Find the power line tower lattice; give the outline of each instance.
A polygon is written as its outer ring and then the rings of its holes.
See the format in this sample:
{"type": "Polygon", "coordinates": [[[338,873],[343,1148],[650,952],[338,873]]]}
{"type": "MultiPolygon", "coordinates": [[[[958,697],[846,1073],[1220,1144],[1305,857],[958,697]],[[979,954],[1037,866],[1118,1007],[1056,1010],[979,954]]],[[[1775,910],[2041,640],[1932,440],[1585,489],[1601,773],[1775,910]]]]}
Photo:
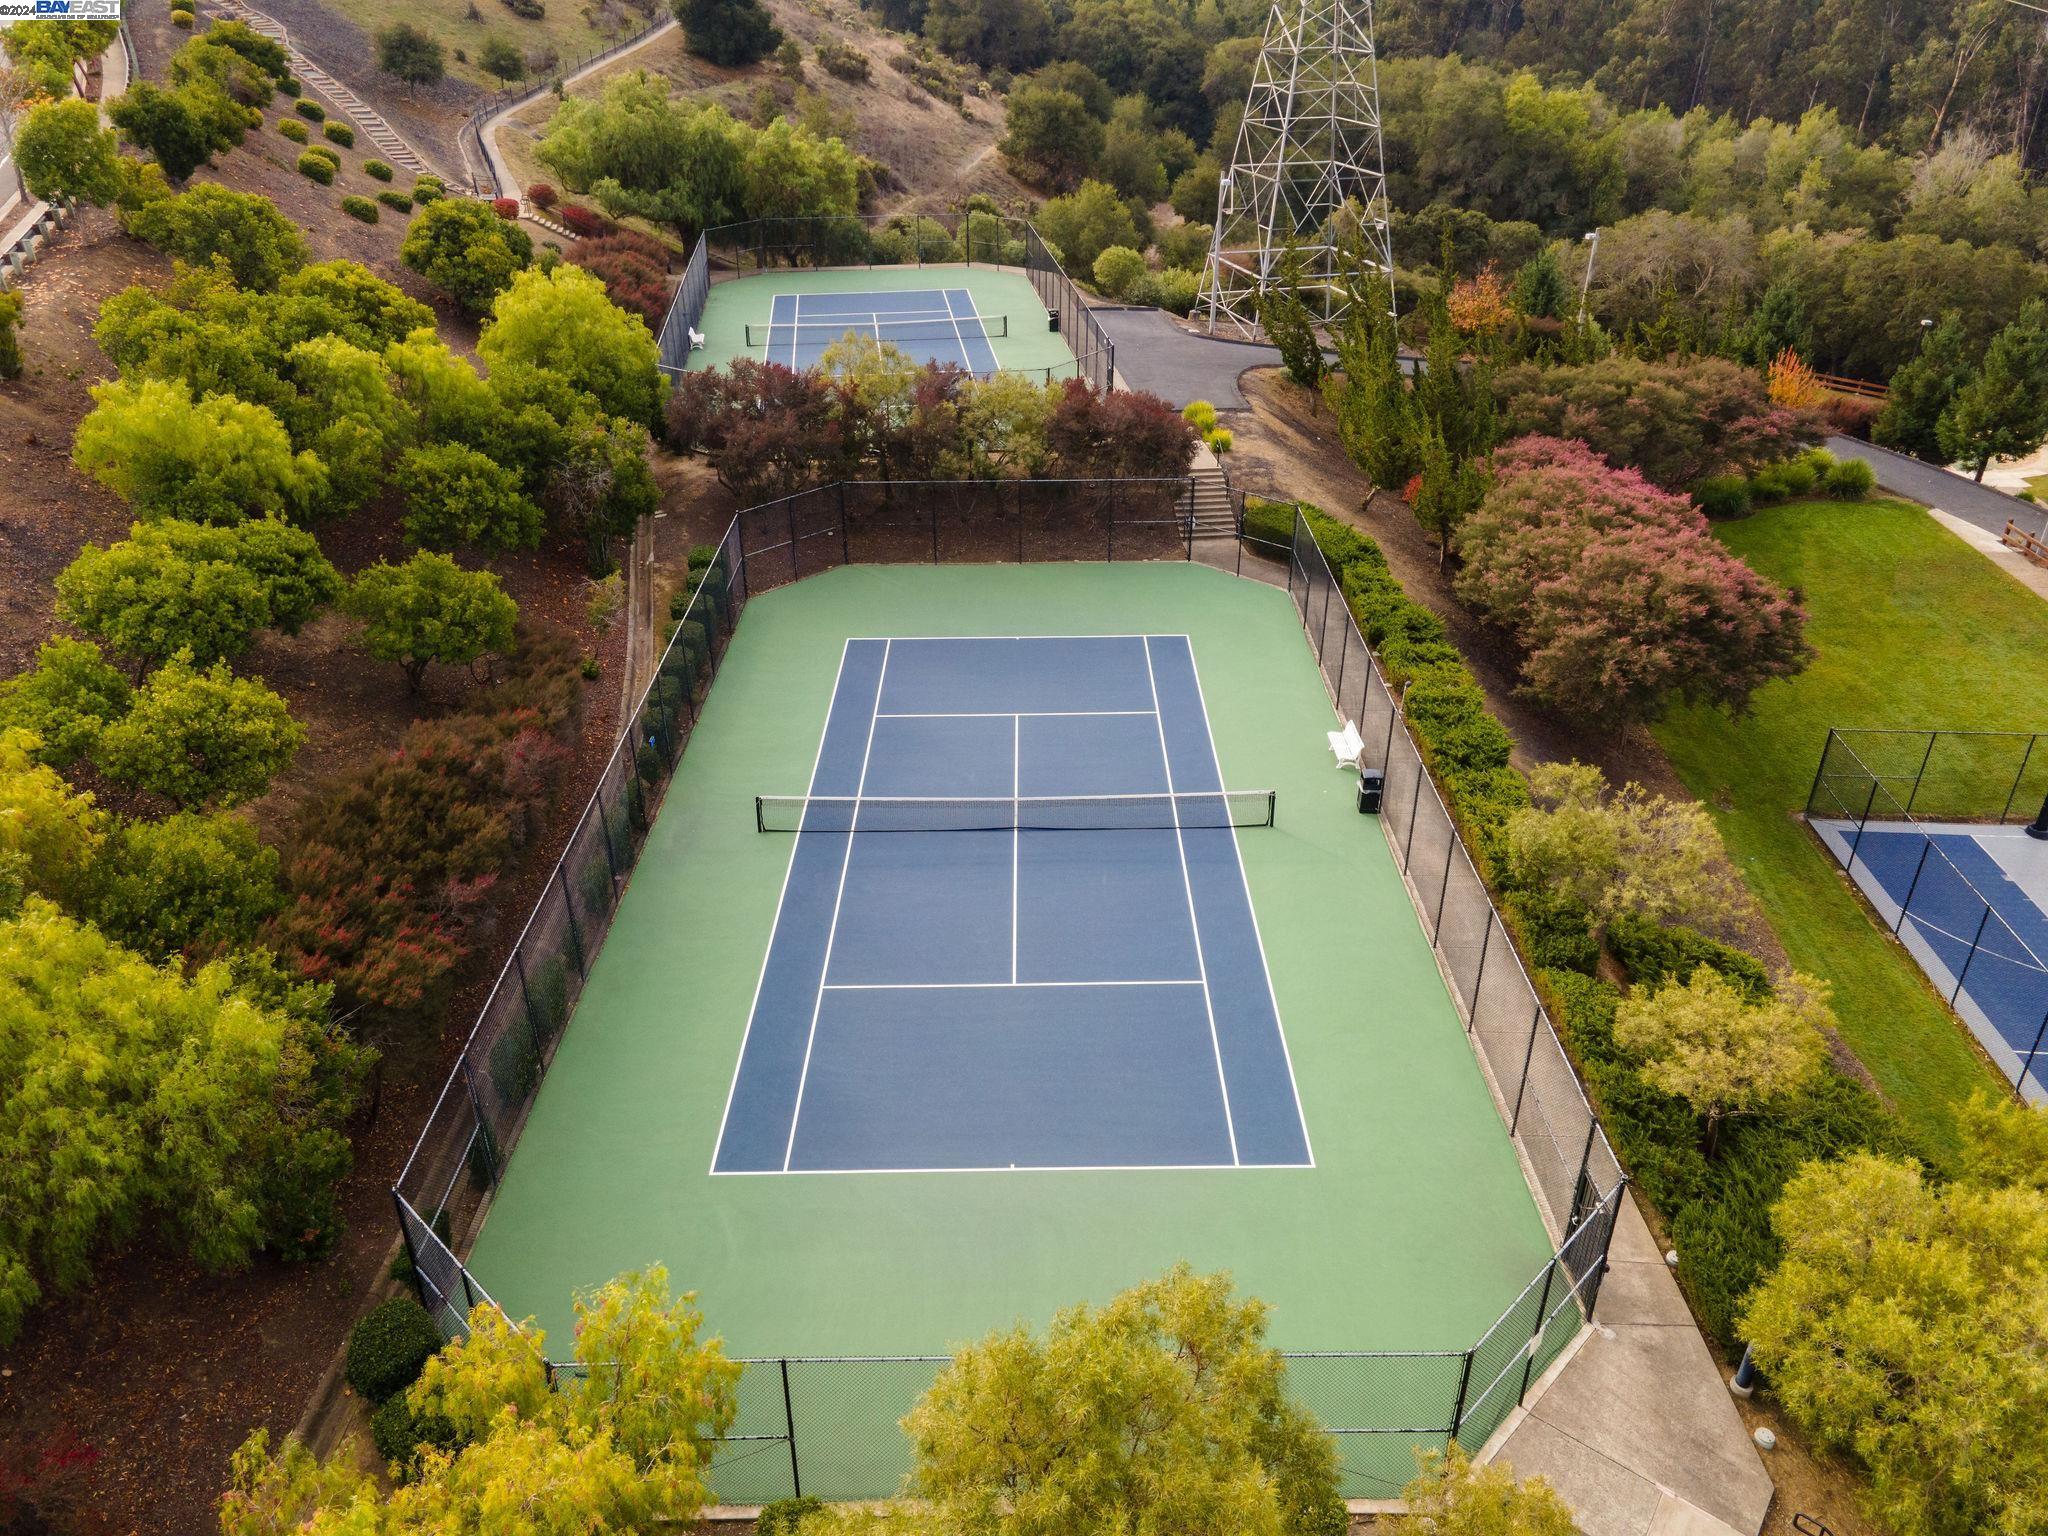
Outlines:
{"type": "Polygon", "coordinates": [[[1227,331],[1248,340],[1262,338],[1259,308],[1292,251],[1300,293],[1318,322],[1339,320],[1352,300],[1351,280],[1383,274],[1388,308],[1393,309],[1392,262],[1371,0],[1275,0],[1264,33],[1230,167],[1221,178],[1217,220],[1196,309],[1206,312],[1209,332],[1227,331]]]}

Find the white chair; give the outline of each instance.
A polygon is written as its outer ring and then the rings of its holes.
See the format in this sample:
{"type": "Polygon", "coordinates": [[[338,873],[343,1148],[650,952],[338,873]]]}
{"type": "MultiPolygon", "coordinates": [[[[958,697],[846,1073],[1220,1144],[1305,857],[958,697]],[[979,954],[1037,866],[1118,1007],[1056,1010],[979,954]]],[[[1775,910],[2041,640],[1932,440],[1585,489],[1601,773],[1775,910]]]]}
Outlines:
{"type": "Polygon", "coordinates": [[[692,326],[688,330],[689,345],[692,351],[705,349],[706,339],[705,335],[692,326]]]}
{"type": "Polygon", "coordinates": [[[1356,767],[1363,752],[1363,742],[1355,722],[1345,720],[1342,729],[1326,733],[1326,739],[1339,767],[1356,767]]]}

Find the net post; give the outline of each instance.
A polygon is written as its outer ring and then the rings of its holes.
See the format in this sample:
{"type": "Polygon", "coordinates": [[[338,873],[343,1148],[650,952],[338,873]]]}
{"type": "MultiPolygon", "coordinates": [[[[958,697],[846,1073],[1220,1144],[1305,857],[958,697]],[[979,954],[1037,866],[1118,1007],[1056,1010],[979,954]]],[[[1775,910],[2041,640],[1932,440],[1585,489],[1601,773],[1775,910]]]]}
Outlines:
{"type": "Polygon", "coordinates": [[[754,798],[756,832],[765,834],[767,830],[764,815],[763,797],[757,794],[754,798]]]}
{"type": "Polygon", "coordinates": [[[1276,810],[1277,790],[1267,790],[1266,795],[1266,815],[1264,825],[1269,828],[1276,826],[1276,810]]]}
{"type": "Polygon", "coordinates": [[[793,1492],[793,1497],[802,1498],[800,1466],[789,1376],[789,1362],[787,1357],[781,1357],[779,1361],[793,1492]]]}

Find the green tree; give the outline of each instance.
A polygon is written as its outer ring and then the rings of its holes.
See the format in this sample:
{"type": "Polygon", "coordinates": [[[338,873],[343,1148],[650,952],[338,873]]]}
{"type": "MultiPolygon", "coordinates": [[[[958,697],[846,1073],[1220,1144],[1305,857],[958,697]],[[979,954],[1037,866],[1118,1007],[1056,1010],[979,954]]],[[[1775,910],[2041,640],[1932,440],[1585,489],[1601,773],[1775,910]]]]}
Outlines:
{"type": "Polygon", "coordinates": [[[199,268],[224,260],[237,286],[269,291],[306,265],[309,253],[304,235],[268,198],[203,182],[178,195],[152,200],[127,221],[130,232],[170,255],[199,268]]]}
{"type": "Polygon", "coordinates": [[[539,542],[543,520],[541,510],[521,492],[519,475],[478,451],[452,442],[409,450],[399,460],[392,480],[408,506],[403,526],[408,540],[417,546],[446,552],[468,544],[492,550],[531,549],[539,542]]]}
{"type": "Polygon", "coordinates": [[[1329,1536],[1346,1528],[1333,1443],[1307,1412],[1286,1395],[1284,1361],[1265,1343],[1266,1309],[1260,1302],[1234,1299],[1227,1275],[1199,1276],[1183,1265],[1161,1279],[1135,1286],[1101,1307],[1079,1306],[1061,1312],[1043,1338],[1014,1327],[961,1350],[905,1421],[914,1456],[907,1494],[923,1503],[937,1529],[999,1532],[1006,1536],[1070,1536],[1138,1530],[1230,1531],[1250,1536],[1329,1536]]]}
{"type": "Polygon", "coordinates": [[[774,51],[784,35],[757,0],[675,0],[674,10],[685,36],[687,48],[693,54],[721,67],[735,67],[750,64],[774,51]]]}
{"type": "Polygon", "coordinates": [[[377,67],[411,88],[434,85],[444,77],[445,57],[442,45],[437,39],[406,22],[397,22],[377,32],[375,39],[377,67]]]}
{"type": "Polygon", "coordinates": [[[263,921],[281,905],[278,852],[259,841],[252,823],[232,812],[204,815],[182,812],[161,820],[125,822],[112,837],[106,856],[100,859],[91,917],[110,938],[153,959],[167,960],[183,952],[215,952],[252,943],[263,921]]]}
{"type": "Polygon", "coordinates": [[[101,206],[112,201],[120,189],[119,156],[113,132],[102,127],[97,106],[74,97],[44,103],[30,110],[14,138],[13,157],[30,196],[49,202],[80,201],[101,206]]]}
{"type": "Polygon", "coordinates": [[[115,381],[91,388],[96,407],[83,419],[74,437],[73,464],[124,499],[143,518],[173,517],[220,524],[292,512],[317,504],[326,492],[327,473],[316,455],[294,451],[288,434],[270,411],[226,396],[212,396],[195,403],[187,386],[179,380],[115,381]]]}
{"type": "Polygon", "coordinates": [[[1796,288],[1786,283],[1776,283],[1767,288],[1742,327],[1736,349],[1740,360],[1756,367],[1766,367],[1783,352],[1788,349],[1803,358],[1811,353],[1811,329],[1807,320],[1804,302],[1796,288]]]}
{"type": "Polygon", "coordinates": [[[343,610],[365,622],[364,646],[375,660],[399,662],[411,690],[417,692],[429,664],[467,665],[488,654],[502,654],[512,648],[518,607],[490,571],[467,572],[445,556],[422,550],[401,566],[380,562],[357,574],[344,597],[343,610]]]}
{"type": "Polygon", "coordinates": [[[484,43],[477,57],[479,67],[500,81],[501,85],[525,78],[527,67],[523,54],[515,44],[502,36],[493,36],[484,43]]]}
{"type": "Polygon", "coordinates": [[[746,148],[742,163],[743,201],[748,218],[794,217],[818,214],[852,214],[858,206],[861,174],[859,160],[838,138],[821,138],[783,118],[758,131],[746,148]]]}
{"type": "Polygon", "coordinates": [[[20,378],[24,368],[24,359],[19,336],[19,328],[24,312],[24,302],[19,289],[0,290],[0,379],[20,378]]]}
{"type": "Polygon", "coordinates": [[[1034,222],[1041,235],[1056,247],[1064,263],[1076,270],[1088,271],[1101,251],[1115,244],[1140,249],[1144,244],[1130,210],[1109,184],[1093,179],[1083,181],[1074,193],[1051,199],[1042,206],[1034,222]]]}
{"type": "Polygon", "coordinates": [[[0,727],[30,731],[40,740],[35,755],[41,761],[60,769],[92,753],[105,726],[126,714],[132,693],[127,679],[103,657],[99,647],[91,642],[56,636],[38,649],[35,667],[0,683],[0,727]]]}
{"type": "Polygon", "coordinates": [[[401,262],[427,279],[472,315],[483,315],[533,257],[531,238],[516,224],[499,216],[488,203],[449,197],[432,202],[413,218],[400,249],[401,262]]]}
{"type": "Polygon", "coordinates": [[[479,355],[492,371],[511,363],[552,370],[596,401],[604,411],[651,428],[657,425],[665,387],[658,365],[659,349],[644,320],[611,303],[600,279],[569,263],[550,271],[530,270],[519,275],[492,306],[492,318],[478,345],[479,355]]]}
{"type": "Polygon", "coordinates": [[[2048,303],[2034,299],[1993,339],[1978,369],[1958,390],[1937,421],[1936,434],[1943,453],[1970,470],[1979,483],[1993,458],[2026,456],[2048,439],[2048,303]]]}
{"type": "Polygon", "coordinates": [[[0,1017],[6,1020],[7,1049],[0,1060],[0,1257],[0,1339],[11,1339],[27,1309],[47,1291],[73,1292],[89,1281],[95,1257],[147,1231],[215,1270],[245,1263],[264,1245],[301,1253],[336,1230],[332,1188],[351,1162],[343,1127],[370,1059],[327,1024],[325,990],[291,986],[261,961],[215,962],[188,974],[180,966],[156,967],[39,900],[0,925],[0,1017]]]}
{"type": "Polygon", "coordinates": [[[1259,295],[1258,315],[1268,340],[1278,349],[1289,377],[1297,384],[1312,390],[1319,388],[1326,372],[1322,344],[1315,328],[1315,319],[1301,293],[1302,260],[1298,251],[1291,246],[1283,252],[1272,283],[1259,295]]]}
{"type": "Polygon", "coordinates": [[[204,123],[181,92],[163,91],[146,81],[139,81],[109,108],[109,116],[125,141],[152,155],[173,180],[181,181],[208,160],[214,149],[204,123]]]}
{"type": "Polygon", "coordinates": [[[1522,266],[1517,272],[1512,295],[1515,306],[1524,316],[1535,318],[1560,319],[1569,301],[1569,292],[1563,272],[1554,250],[1546,246],[1522,266]]]}
{"type": "MultiPolygon", "coordinates": [[[[1863,1153],[1835,1162],[1810,1162],[1790,1180],[1771,1214],[1785,1257],[1746,1303],[1742,1331],[1779,1400],[1821,1447],[1851,1456],[1869,1471],[1871,1513],[1900,1536],[2016,1536],[2041,1528],[2041,1489],[2048,1484],[2048,1439],[2039,1430],[2048,1406],[2048,1357],[2039,1346],[2048,1321],[2040,1258],[2048,1249],[2048,1200],[2039,1163],[2020,1180],[1997,1176],[2008,1155],[1972,1144],[1983,1123],[1965,1117],[1965,1177],[1943,1187],[1926,1179],[1919,1164],[1863,1153]]],[[[2030,1109],[2036,1142],[2047,1111],[2030,1109]]]]}
{"type": "MultiPolygon", "coordinates": [[[[0,918],[17,915],[25,898],[37,896],[75,910],[85,906],[101,864],[109,818],[95,806],[92,795],[74,791],[52,768],[37,760],[42,745],[31,731],[0,728],[0,918]]],[[[8,1286],[0,1277],[0,1297],[8,1286]]],[[[0,1258],[0,1276],[4,1276],[5,1260],[0,1258]]]]}
{"type": "Polygon", "coordinates": [[[1419,468],[1419,427],[1411,394],[1401,366],[1395,327],[1375,295],[1354,295],[1336,342],[1341,379],[1330,382],[1339,435],[1352,459],[1364,469],[1374,490],[1400,492],[1419,468]]]}
{"type": "Polygon", "coordinates": [[[1020,178],[1039,186],[1062,190],[1075,186],[1100,158],[1105,142],[1105,127],[1074,92],[1026,82],[1011,90],[1007,102],[1007,127],[999,148],[1020,178]]]}
{"type": "Polygon", "coordinates": [[[661,495],[647,462],[648,438],[645,429],[623,418],[588,415],[575,420],[560,461],[550,468],[545,498],[564,526],[584,537],[588,570],[599,577],[614,568],[609,552],[611,541],[631,534],[640,519],[656,511],[661,495]]]}
{"type": "Polygon", "coordinates": [[[56,581],[58,616],[146,667],[181,651],[204,664],[243,653],[259,630],[274,627],[291,634],[339,595],[342,581],[309,533],[269,517],[226,527],[169,519],[133,525],[129,538],[102,549],[90,542],[56,581]]]}
{"type": "Polygon", "coordinates": [[[306,738],[305,728],[291,717],[284,701],[257,680],[236,678],[222,661],[203,671],[182,655],[167,661],[136,690],[129,713],[102,733],[95,760],[112,780],[162,796],[182,807],[231,806],[262,794],[272,778],[288,764],[306,738]]]}
{"type": "Polygon", "coordinates": [[[1714,1156],[1722,1124],[1730,1116],[1755,1113],[1784,1102],[1817,1082],[1826,1058],[1826,1031],[1833,1026],[1826,983],[1795,973],[1777,985],[1767,998],[1751,998],[1722,973],[1703,963],[1688,980],[1673,978],[1654,990],[1639,989],[1619,1003],[1613,1025],[1616,1043],[1643,1062],[1643,1076],[1652,1086],[1685,1100],[1706,1123],[1705,1154],[1714,1156]]]}
{"type": "Polygon", "coordinates": [[[1971,375],[1964,322],[1960,314],[1950,310],[1939,324],[1926,328],[1917,355],[1892,375],[1886,403],[1872,426],[1872,439],[1881,444],[1932,462],[1946,462],[1940,442],[1938,423],[1971,375]]]}
{"type": "Polygon", "coordinates": [[[1476,1468],[1463,1450],[1453,1445],[1447,1453],[1429,1452],[1421,1455],[1418,1476],[1402,1490],[1408,1512],[1395,1523],[1398,1536],[1580,1536],[1572,1510],[1542,1476],[1518,1482],[1509,1465],[1498,1461],[1476,1468]]]}
{"type": "Polygon", "coordinates": [[[1097,255],[1092,268],[1093,281],[1098,290],[1110,299],[1121,300],[1129,297],[1146,273],[1145,259],[1139,252],[1123,246],[1110,246],[1097,255]]]}
{"type": "Polygon", "coordinates": [[[928,0],[922,30],[927,41],[938,50],[986,69],[1003,68],[1014,71],[1030,68],[1044,60],[1050,46],[1051,18],[1044,0],[928,0]]]}

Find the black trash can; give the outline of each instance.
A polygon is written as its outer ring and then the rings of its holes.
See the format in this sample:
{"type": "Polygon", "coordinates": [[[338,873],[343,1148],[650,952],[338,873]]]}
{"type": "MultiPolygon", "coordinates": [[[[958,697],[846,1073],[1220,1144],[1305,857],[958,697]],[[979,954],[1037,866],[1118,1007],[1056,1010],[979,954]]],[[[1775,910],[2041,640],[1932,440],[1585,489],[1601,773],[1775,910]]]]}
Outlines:
{"type": "Polygon", "coordinates": [[[1381,770],[1361,770],[1357,788],[1357,809],[1360,814],[1379,815],[1383,795],[1384,775],[1381,770]]]}
{"type": "Polygon", "coordinates": [[[1048,311],[1048,328],[1050,332],[1057,333],[1061,328],[1061,318],[1059,309],[1051,307],[1048,311]]]}

